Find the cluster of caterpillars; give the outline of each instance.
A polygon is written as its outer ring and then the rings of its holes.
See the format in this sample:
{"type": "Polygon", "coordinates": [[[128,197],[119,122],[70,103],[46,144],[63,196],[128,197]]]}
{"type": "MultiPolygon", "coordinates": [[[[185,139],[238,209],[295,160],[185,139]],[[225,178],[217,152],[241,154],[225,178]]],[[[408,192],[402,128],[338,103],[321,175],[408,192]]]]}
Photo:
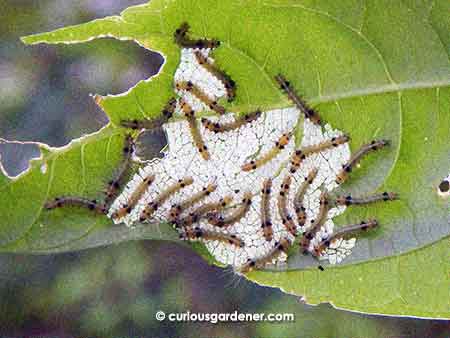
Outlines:
{"type": "MultiPolygon", "coordinates": [[[[347,143],[350,138],[346,135],[341,135],[317,144],[297,149],[292,153],[289,163],[289,170],[283,179],[277,197],[272,194],[273,186],[271,177],[264,179],[260,192],[261,201],[260,208],[262,234],[267,242],[271,242],[274,237],[272,212],[278,212],[283,225],[289,235],[279,239],[265,255],[250,259],[236,270],[243,273],[262,268],[276,260],[281,254],[286,254],[296,240],[301,252],[319,258],[333,242],[377,226],[378,222],[374,219],[343,227],[334,233],[318,241],[313,241],[327,219],[328,213],[331,207],[357,205],[397,199],[397,194],[389,192],[364,197],[344,196],[332,197],[325,191],[320,194],[320,205],[318,214],[307,229],[300,234],[300,230],[306,227],[307,214],[303,201],[308,187],[312,185],[318,174],[318,168],[312,168],[295,192],[293,203],[294,209],[290,210],[288,201],[293,176],[307,157],[347,143]],[[276,198],[276,210],[270,209],[272,198],[276,198]]],[[[224,196],[214,201],[204,202],[205,198],[216,190],[217,186],[211,183],[184,199],[172,205],[166,216],[167,221],[173,224],[179,233],[181,239],[192,241],[217,241],[241,248],[245,246],[244,241],[233,234],[223,231],[241,220],[249,212],[254,196],[251,192],[244,192],[242,200],[234,202],[232,196],[224,196]],[[211,228],[205,229],[197,226],[201,219],[209,224],[211,228]]],[[[189,125],[193,143],[205,162],[210,159],[209,149],[203,140],[199,130],[200,126],[214,133],[223,133],[238,129],[258,119],[263,114],[259,110],[237,117],[231,122],[222,123],[213,121],[207,118],[201,118],[199,125],[193,108],[184,100],[171,98],[163,109],[160,118],[151,120],[122,120],[121,126],[135,130],[159,128],[171,118],[178,106],[189,125]]],[[[108,183],[103,201],[91,200],[78,197],[60,197],[46,203],[45,208],[50,209],[66,206],[83,207],[100,214],[107,214],[109,208],[123,187],[131,169],[132,155],[135,147],[132,137],[128,135],[125,141],[123,160],[114,179],[108,183]]],[[[157,210],[175,194],[194,182],[194,177],[184,177],[163,190],[148,203],[139,215],[140,222],[150,221],[157,210]]],[[[323,125],[319,113],[307,104],[296,92],[290,83],[281,75],[276,75],[275,80],[288,97],[303,114],[305,118],[317,125],[323,125]]],[[[277,157],[291,140],[294,131],[286,131],[274,144],[271,149],[241,166],[242,171],[249,172],[262,167],[277,157]]],[[[111,218],[120,219],[131,213],[157,177],[149,173],[128,197],[127,201],[111,214],[111,218]]],[[[345,182],[360,160],[367,154],[389,145],[387,140],[374,140],[358,149],[337,175],[336,183],[341,184],[345,182]]],[[[191,81],[181,81],[174,85],[179,92],[189,92],[209,109],[220,115],[225,115],[226,109],[215,99],[210,97],[191,81]]],[[[236,85],[229,75],[219,69],[197,50],[195,53],[196,61],[225,86],[228,101],[232,101],[235,97],[236,85]]],[[[193,39],[188,36],[189,26],[184,22],[174,34],[174,40],[181,48],[205,49],[218,47],[221,43],[217,40],[193,39]]]]}

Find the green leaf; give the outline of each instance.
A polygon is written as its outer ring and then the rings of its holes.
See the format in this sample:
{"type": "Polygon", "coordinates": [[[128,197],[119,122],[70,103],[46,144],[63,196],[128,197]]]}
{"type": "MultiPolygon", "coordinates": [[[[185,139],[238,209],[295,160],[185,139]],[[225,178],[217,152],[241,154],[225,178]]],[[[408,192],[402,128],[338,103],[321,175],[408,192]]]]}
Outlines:
{"type": "Polygon", "coordinates": [[[85,212],[61,210],[50,213],[42,213],[43,203],[49,198],[64,194],[78,194],[96,198],[120,159],[124,131],[117,127],[119,120],[156,116],[173,93],[173,75],[179,61],[179,48],[173,43],[172,34],[182,21],[189,21],[194,36],[204,36],[218,38],[223,44],[214,54],[217,64],[238,83],[237,100],[226,107],[231,111],[248,111],[257,107],[264,110],[291,105],[278,89],[272,77],[279,72],[283,73],[310,102],[318,106],[324,119],[333,126],[350,134],[352,150],[375,136],[392,139],[392,150],[364,160],[344,190],[361,194],[382,190],[392,190],[400,192],[401,202],[348,210],[337,220],[343,224],[376,215],[382,225],[381,229],[365,240],[359,241],[357,254],[345,260],[350,265],[328,268],[325,272],[298,269],[312,264],[299,255],[290,256],[287,272],[255,272],[249,277],[260,283],[281,287],[293,293],[305,295],[310,302],[331,301],[338,306],[361,311],[436,317],[448,316],[448,303],[438,294],[445,291],[443,270],[448,271],[448,243],[450,220],[448,201],[438,198],[434,187],[450,168],[450,34],[449,3],[445,1],[310,1],[278,0],[243,2],[239,1],[187,0],[159,1],[126,9],[121,15],[23,38],[24,43],[79,43],[106,36],[135,41],[142,46],[162,53],[166,59],[160,73],[149,81],[142,81],[125,94],[98,98],[98,102],[111,119],[111,123],[97,133],[73,142],[63,149],[52,149],[42,146],[43,158],[33,162],[29,171],[15,180],[0,176],[1,205],[0,249],[4,251],[27,252],[54,252],[80,249],[134,239],[153,238],[174,239],[175,235],[167,225],[140,227],[132,231],[122,226],[112,226],[108,218],[94,217],[85,212]],[[439,290],[430,290],[424,278],[434,277],[439,290]],[[420,300],[414,303],[414,285],[421,289],[420,300]],[[48,167],[44,174],[41,170],[43,163],[48,167]],[[352,286],[338,288],[341,282],[352,286]]]}

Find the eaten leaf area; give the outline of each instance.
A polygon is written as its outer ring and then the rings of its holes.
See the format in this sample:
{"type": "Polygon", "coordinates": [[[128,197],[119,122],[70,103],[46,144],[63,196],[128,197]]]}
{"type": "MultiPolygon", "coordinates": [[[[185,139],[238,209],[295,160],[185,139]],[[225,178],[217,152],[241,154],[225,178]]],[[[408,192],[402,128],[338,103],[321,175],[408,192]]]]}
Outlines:
{"type": "Polygon", "coordinates": [[[365,159],[343,190],[360,194],[386,190],[398,191],[401,202],[348,210],[337,220],[339,224],[350,223],[376,215],[382,227],[370,236],[364,258],[400,255],[326,270],[303,270],[283,272],[254,272],[247,277],[261,283],[280,287],[289,292],[305,295],[313,303],[328,300],[347,308],[370,312],[445,317],[449,304],[438,293],[447,288],[435,286],[446,280],[448,269],[448,236],[450,228],[448,199],[442,199],[436,193],[436,187],[450,169],[450,112],[449,21],[442,15],[450,10],[450,4],[445,1],[429,2],[350,1],[340,5],[329,1],[261,1],[249,3],[238,1],[158,1],[127,9],[118,17],[111,17],[24,38],[25,43],[77,43],[103,36],[135,41],[144,47],[160,52],[166,60],[159,74],[150,80],[141,82],[123,95],[102,97],[99,102],[112,121],[97,133],[73,142],[63,150],[42,148],[43,158],[32,162],[30,170],[15,181],[0,175],[1,202],[0,243],[3,251],[28,252],[53,252],[79,249],[132,239],[175,238],[169,226],[149,226],[131,231],[122,226],[113,226],[106,217],[94,217],[82,210],[59,210],[46,214],[41,208],[47,199],[61,195],[81,195],[96,198],[119,162],[125,130],[117,127],[119,120],[157,116],[173,92],[173,77],[181,53],[171,35],[183,20],[189,22],[193,36],[214,37],[223,43],[213,54],[218,65],[237,82],[237,99],[230,104],[223,103],[229,111],[248,112],[257,108],[267,110],[291,105],[278,89],[272,76],[283,73],[307,100],[318,108],[323,118],[334,127],[350,134],[352,151],[372,138],[387,138],[393,142],[390,151],[365,159]],[[411,306],[414,295],[423,300],[411,306]],[[43,162],[49,167],[44,174],[40,169],[43,162]]]}

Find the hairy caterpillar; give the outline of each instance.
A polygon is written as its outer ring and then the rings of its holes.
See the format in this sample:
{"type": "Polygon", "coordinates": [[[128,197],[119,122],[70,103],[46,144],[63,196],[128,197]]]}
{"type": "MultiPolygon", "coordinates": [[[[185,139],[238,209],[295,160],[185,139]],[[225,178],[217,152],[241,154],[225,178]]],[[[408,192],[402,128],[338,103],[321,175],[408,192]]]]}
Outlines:
{"type": "Polygon", "coordinates": [[[214,65],[209,62],[207,57],[204,56],[200,51],[196,51],[195,56],[197,61],[203,68],[209,72],[219,80],[222,82],[227,92],[228,101],[230,102],[234,100],[235,96],[235,82],[223,71],[218,68],[214,65]]]}
{"type": "Polygon", "coordinates": [[[212,202],[204,204],[193,210],[189,215],[185,217],[180,220],[178,225],[184,227],[188,227],[197,222],[205,215],[209,212],[222,210],[229,205],[232,201],[232,197],[226,196],[216,202],[212,202]]]}
{"type": "Polygon", "coordinates": [[[273,232],[271,219],[270,212],[270,200],[272,184],[272,180],[269,178],[264,180],[262,189],[261,194],[262,192],[261,203],[261,226],[263,230],[263,234],[267,242],[273,240],[273,232]]]}
{"type": "Polygon", "coordinates": [[[176,183],[171,185],[165,190],[160,193],[154,200],[149,203],[141,213],[140,217],[140,221],[142,222],[150,218],[157,209],[171,196],[175,193],[187,186],[193,183],[193,177],[187,177],[182,179],[181,179],[176,183]]]}
{"type": "Polygon", "coordinates": [[[179,237],[184,240],[197,240],[201,239],[207,241],[217,241],[228,244],[233,245],[237,247],[244,247],[245,245],[244,241],[243,241],[235,235],[231,234],[226,234],[219,232],[208,230],[202,229],[198,227],[192,228],[193,227],[184,228],[179,237]]]}
{"type": "Polygon", "coordinates": [[[342,170],[338,174],[336,179],[336,183],[341,184],[347,180],[348,175],[352,170],[355,165],[360,161],[363,156],[372,151],[378,150],[390,144],[389,140],[375,140],[370,143],[362,146],[350,159],[347,163],[343,165],[342,170]]]}
{"type": "Polygon", "coordinates": [[[220,215],[219,213],[212,213],[208,215],[208,219],[209,223],[215,226],[222,227],[227,227],[232,225],[237,222],[246,215],[251,206],[252,200],[252,196],[251,192],[245,192],[241,204],[234,212],[227,216],[220,215]]]}
{"type": "Polygon", "coordinates": [[[49,210],[66,206],[73,206],[78,207],[85,208],[99,214],[106,214],[106,208],[104,204],[100,204],[95,200],[91,200],[79,197],[58,197],[51,201],[45,203],[44,207],[49,210]]]}
{"type": "Polygon", "coordinates": [[[125,216],[130,213],[133,208],[134,208],[146,191],[149,186],[153,183],[155,179],[155,175],[150,175],[145,177],[141,183],[137,186],[130,196],[126,204],[124,204],[121,208],[114,212],[111,216],[114,219],[121,218],[125,216]]]}
{"type": "Polygon", "coordinates": [[[231,131],[239,128],[246,124],[254,121],[261,116],[261,112],[262,111],[258,110],[253,112],[248,113],[240,117],[236,117],[233,122],[224,123],[214,122],[206,118],[201,118],[201,122],[205,128],[215,133],[221,133],[231,131]]]}
{"type": "Polygon", "coordinates": [[[358,197],[352,197],[351,195],[343,196],[338,196],[336,199],[336,204],[339,205],[345,205],[347,206],[352,205],[356,205],[367,204],[376,202],[381,201],[391,201],[395,200],[399,197],[396,193],[392,192],[384,192],[380,194],[369,195],[371,196],[356,198],[358,197]]]}
{"type": "Polygon", "coordinates": [[[283,75],[279,74],[274,77],[281,89],[286,93],[289,98],[305,116],[305,117],[311,120],[314,124],[321,125],[321,119],[319,115],[315,110],[308,106],[306,102],[298,95],[292,87],[290,83],[285,79],[283,75]]]}
{"type": "Polygon", "coordinates": [[[289,142],[290,141],[291,133],[284,133],[280,138],[279,140],[275,142],[275,147],[273,147],[270,151],[263,155],[260,159],[254,160],[252,160],[241,167],[243,171],[249,171],[254,170],[264,165],[277,156],[285,147],[289,142]]]}
{"type": "Polygon", "coordinates": [[[213,39],[212,40],[206,39],[190,39],[187,35],[190,27],[187,22],[183,22],[180,26],[174,33],[174,40],[180,47],[185,48],[197,48],[202,49],[209,48],[213,49],[220,46],[220,41],[213,39]]]}
{"type": "Polygon", "coordinates": [[[349,141],[349,137],[345,135],[334,137],[329,140],[313,145],[309,146],[296,150],[292,156],[291,161],[291,165],[290,172],[295,173],[298,169],[305,158],[311,154],[320,152],[337,146],[345,143],[349,141]]]}
{"type": "Polygon", "coordinates": [[[299,226],[304,226],[306,221],[306,210],[303,205],[304,196],[308,188],[313,182],[317,175],[319,169],[315,168],[310,171],[305,179],[305,181],[301,184],[296,193],[293,202],[299,226]]]}
{"type": "Polygon", "coordinates": [[[198,128],[197,121],[194,114],[194,110],[190,106],[189,104],[182,100],[181,107],[188,122],[191,133],[192,138],[194,143],[200,154],[204,160],[210,160],[210,155],[207,146],[206,146],[198,128]]]}
{"type": "Polygon", "coordinates": [[[130,120],[121,120],[121,126],[135,130],[142,129],[152,130],[161,128],[164,123],[165,123],[172,117],[176,107],[176,98],[171,98],[164,107],[162,111],[162,116],[158,118],[145,120],[136,120],[138,119],[130,120]]]}
{"type": "Polygon", "coordinates": [[[179,90],[183,90],[191,93],[199,100],[212,110],[216,112],[221,115],[225,114],[226,111],[224,107],[218,104],[217,101],[211,99],[199,88],[190,81],[177,82],[176,87],[179,90]]]}
{"type": "Polygon", "coordinates": [[[291,176],[287,175],[283,180],[279,194],[278,199],[278,210],[283,224],[288,232],[290,232],[293,236],[297,236],[297,229],[292,217],[287,210],[287,200],[289,196],[289,192],[291,181],[291,176]]]}

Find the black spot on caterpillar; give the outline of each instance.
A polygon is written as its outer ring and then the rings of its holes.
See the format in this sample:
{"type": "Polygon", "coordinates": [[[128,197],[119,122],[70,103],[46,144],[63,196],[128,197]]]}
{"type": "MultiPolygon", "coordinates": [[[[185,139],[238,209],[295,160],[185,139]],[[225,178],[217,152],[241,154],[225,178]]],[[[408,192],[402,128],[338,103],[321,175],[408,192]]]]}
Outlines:
{"type": "Polygon", "coordinates": [[[257,110],[258,111],[251,112],[239,117],[237,116],[233,122],[224,123],[214,122],[206,118],[202,118],[201,121],[204,127],[209,130],[215,133],[221,133],[231,131],[239,128],[246,124],[254,121],[261,116],[261,111],[257,110]]]}
{"type": "Polygon", "coordinates": [[[224,107],[218,104],[217,101],[213,100],[207,96],[204,92],[190,81],[182,81],[184,82],[180,82],[176,83],[176,89],[186,91],[192,93],[196,98],[202,102],[210,109],[216,112],[221,115],[225,114],[226,111],[224,107]]]}
{"type": "Polygon", "coordinates": [[[297,235],[297,229],[292,217],[288,212],[287,207],[287,200],[289,196],[289,193],[291,181],[291,176],[287,175],[283,180],[280,190],[278,198],[278,210],[283,224],[288,232],[295,236],[297,235]]]}
{"type": "Polygon", "coordinates": [[[342,170],[338,174],[336,179],[336,183],[341,184],[347,180],[348,175],[352,170],[355,165],[360,161],[363,156],[372,151],[378,150],[390,144],[389,140],[375,140],[370,143],[362,146],[350,159],[347,163],[342,166],[342,170]]]}
{"type": "Polygon", "coordinates": [[[235,96],[235,81],[232,80],[230,76],[229,76],[223,71],[218,68],[213,64],[208,61],[208,58],[203,55],[200,51],[196,51],[195,56],[197,61],[203,68],[209,72],[214,76],[220,81],[222,82],[227,92],[228,102],[234,101],[235,96]]]}
{"type": "Polygon", "coordinates": [[[187,216],[183,218],[179,221],[179,225],[186,228],[199,221],[208,213],[214,211],[218,211],[222,210],[229,205],[232,201],[232,197],[228,196],[225,196],[218,201],[204,204],[200,206],[195,209],[187,216]]]}
{"type": "Polygon", "coordinates": [[[149,120],[136,120],[138,119],[130,120],[121,120],[121,126],[135,130],[141,129],[145,129],[150,130],[160,129],[164,123],[165,123],[172,117],[176,107],[176,98],[171,98],[167,103],[163,109],[161,117],[149,120]]]}
{"type": "Polygon", "coordinates": [[[252,194],[249,192],[245,192],[242,201],[239,207],[236,208],[232,213],[227,216],[224,216],[216,212],[211,213],[208,215],[208,219],[209,223],[215,226],[222,227],[226,227],[230,226],[239,221],[245,216],[250,208],[252,201],[252,194]]]}
{"type": "Polygon", "coordinates": [[[376,194],[364,197],[352,197],[351,195],[343,196],[338,196],[336,199],[336,204],[339,205],[347,205],[345,206],[354,205],[359,205],[372,203],[380,201],[392,201],[398,199],[398,195],[396,193],[392,192],[382,192],[384,193],[376,194]]]}
{"type": "Polygon", "coordinates": [[[157,209],[171,196],[180,190],[189,185],[193,184],[193,180],[191,177],[187,177],[179,180],[174,184],[170,185],[167,189],[162,191],[155,199],[148,204],[142,212],[140,216],[140,223],[150,218],[157,209]]]}
{"type": "Polygon", "coordinates": [[[307,218],[305,207],[304,209],[303,202],[304,196],[308,188],[312,183],[316,177],[318,172],[318,168],[313,168],[308,174],[304,182],[300,186],[297,191],[293,202],[299,226],[304,226],[306,221],[306,216],[307,218]]]}
{"type": "Polygon", "coordinates": [[[282,238],[279,242],[275,243],[274,248],[267,254],[259,258],[255,259],[250,259],[244,265],[237,269],[241,273],[247,273],[255,269],[259,269],[263,268],[268,264],[278,257],[283,253],[287,254],[287,252],[291,244],[290,240],[287,238],[282,238]]]}
{"type": "Polygon", "coordinates": [[[220,46],[220,41],[213,39],[212,40],[206,39],[191,39],[187,36],[188,30],[189,32],[190,27],[187,22],[183,22],[180,26],[174,33],[174,40],[180,47],[185,48],[197,48],[202,49],[209,48],[213,49],[220,46]]]}
{"type": "Polygon", "coordinates": [[[439,185],[438,188],[441,193],[445,193],[449,192],[450,188],[450,184],[449,180],[445,180],[447,179],[443,180],[439,185]]]}
{"type": "Polygon", "coordinates": [[[314,153],[317,153],[337,146],[345,143],[349,141],[349,137],[345,135],[334,137],[326,141],[299,149],[294,152],[291,159],[291,166],[290,171],[292,174],[296,172],[300,166],[303,160],[308,156],[314,153]]]}
{"type": "Polygon", "coordinates": [[[378,222],[374,219],[368,221],[364,221],[358,224],[351,225],[343,227],[333,234],[327,238],[322,240],[316,245],[312,254],[317,257],[321,255],[324,250],[334,241],[341,238],[344,238],[355,233],[359,231],[365,231],[374,228],[378,226],[378,222]]]}
{"type": "Polygon", "coordinates": [[[99,214],[106,214],[106,209],[104,204],[100,204],[95,200],[91,200],[79,197],[58,197],[51,201],[45,203],[44,207],[49,210],[66,206],[71,206],[76,207],[85,208],[99,214]]]}
{"type": "Polygon", "coordinates": [[[180,239],[193,241],[197,240],[212,241],[217,241],[228,244],[238,247],[244,247],[245,245],[244,241],[239,238],[233,234],[226,234],[219,232],[202,229],[198,227],[192,228],[193,227],[188,227],[183,230],[180,235],[180,239]]]}
{"type": "Polygon", "coordinates": [[[155,175],[150,175],[145,177],[141,183],[137,185],[137,186],[128,199],[127,203],[120,208],[110,216],[114,219],[121,218],[129,214],[139,201],[144,194],[148,188],[155,180],[155,175]]]}
{"type": "Polygon", "coordinates": [[[195,118],[194,111],[189,104],[182,100],[181,104],[181,108],[188,122],[192,138],[195,146],[204,160],[210,160],[210,155],[208,149],[200,133],[197,123],[197,119],[195,118]]]}
{"type": "Polygon", "coordinates": [[[274,77],[281,89],[286,93],[289,98],[305,116],[307,118],[311,120],[314,124],[321,125],[321,119],[318,113],[305,102],[295,91],[292,87],[290,83],[285,79],[283,75],[279,74],[274,77]]]}
{"type": "Polygon", "coordinates": [[[270,211],[270,200],[272,184],[272,180],[269,178],[263,182],[261,202],[261,226],[263,230],[263,234],[267,242],[273,240],[273,232],[270,211]]]}
{"type": "Polygon", "coordinates": [[[275,147],[274,147],[260,158],[256,160],[253,160],[245,164],[241,167],[243,171],[249,171],[254,170],[264,165],[270,161],[278,155],[285,147],[289,142],[290,141],[291,133],[284,133],[280,138],[275,144],[275,147]]]}

